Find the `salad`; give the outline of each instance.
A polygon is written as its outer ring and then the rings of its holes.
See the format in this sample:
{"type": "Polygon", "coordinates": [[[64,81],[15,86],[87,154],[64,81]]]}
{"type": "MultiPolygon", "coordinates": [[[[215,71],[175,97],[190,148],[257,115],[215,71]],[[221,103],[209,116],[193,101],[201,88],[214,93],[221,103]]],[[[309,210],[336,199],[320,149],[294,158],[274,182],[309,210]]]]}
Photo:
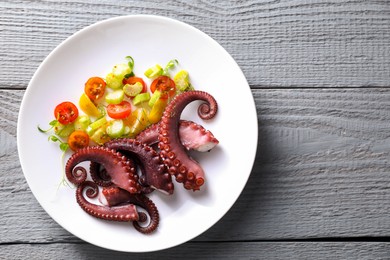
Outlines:
{"type": "Polygon", "coordinates": [[[174,59],[168,62],[165,67],[157,64],[146,69],[143,75],[134,75],[134,69],[135,62],[131,56],[126,56],[127,63],[120,63],[115,65],[105,77],[94,76],[87,79],[81,92],[77,105],[73,102],[65,101],[57,105],[54,109],[54,119],[49,123],[50,128],[45,130],[38,126],[38,130],[45,133],[53,131],[48,140],[58,142],[61,150],[65,153],[69,149],[76,151],[90,145],[102,145],[106,142],[116,138],[128,137],[133,138],[150,125],[158,122],[161,118],[165,108],[171,99],[180,93],[194,89],[190,82],[189,73],[182,69],[172,76],[172,71],[180,64],[174,59]]]}

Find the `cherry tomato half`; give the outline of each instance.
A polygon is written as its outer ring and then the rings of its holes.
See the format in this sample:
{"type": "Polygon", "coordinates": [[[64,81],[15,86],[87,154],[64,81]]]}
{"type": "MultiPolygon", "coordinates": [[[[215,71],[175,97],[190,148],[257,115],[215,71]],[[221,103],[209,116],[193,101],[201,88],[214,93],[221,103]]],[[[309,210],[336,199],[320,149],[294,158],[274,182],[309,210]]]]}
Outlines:
{"type": "Polygon", "coordinates": [[[107,115],[114,119],[121,119],[126,118],[130,115],[131,111],[131,105],[130,103],[126,101],[122,101],[121,103],[117,104],[111,104],[107,106],[107,115]]]}
{"type": "Polygon", "coordinates": [[[86,94],[92,101],[97,100],[104,96],[106,85],[106,83],[102,78],[98,77],[92,77],[88,79],[88,80],[85,84],[84,92],[86,93],[86,94]]]}
{"type": "Polygon", "coordinates": [[[167,97],[166,94],[167,93],[169,97],[173,97],[175,95],[176,91],[176,87],[174,81],[167,76],[162,75],[162,76],[157,77],[151,84],[150,89],[152,93],[154,93],[156,89],[162,92],[163,93],[162,98],[167,97]]]}
{"type": "Polygon", "coordinates": [[[55,107],[54,114],[55,117],[61,124],[66,125],[73,122],[78,117],[79,111],[78,113],[78,108],[71,102],[66,101],[61,103],[55,107]]]}
{"type": "Polygon", "coordinates": [[[133,76],[134,77],[124,78],[122,81],[122,82],[125,86],[125,84],[130,84],[132,85],[136,83],[136,82],[140,82],[143,86],[143,88],[141,92],[142,93],[148,92],[147,91],[147,87],[143,79],[142,78],[133,76]]]}
{"type": "Polygon", "coordinates": [[[79,130],[75,130],[77,131],[72,132],[68,138],[68,144],[70,148],[74,151],[76,151],[82,148],[84,148],[88,146],[89,144],[89,137],[87,133],[83,131],[79,130]]]}

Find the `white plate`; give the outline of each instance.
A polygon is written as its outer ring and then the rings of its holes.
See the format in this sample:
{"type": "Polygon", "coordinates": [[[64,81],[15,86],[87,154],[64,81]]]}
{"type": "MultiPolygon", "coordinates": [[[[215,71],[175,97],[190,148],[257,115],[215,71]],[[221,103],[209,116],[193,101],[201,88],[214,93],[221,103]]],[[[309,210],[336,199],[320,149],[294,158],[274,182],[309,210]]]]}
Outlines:
{"type": "Polygon", "coordinates": [[[33,194],[49,215],[66,230],[78,237],[97,246],[114,250],[130,252],[143,252],[161,250],[181,244],[198,236],[213,225],[230,209],[241,193],[248,179],[254,162],[257,145],[257,116],[254,101],[248,84],[241,70],[234,60],[216,41],[197,29],[184,23],[164,17],[144,15],[137,15],[113,18],[91,25],[74,34],[53,50],[36,71],[27,89],[22,102],[18,121],[17,140],[19,155],[24,175],[33,194]],[[204,90],[213,95],[219,104],[219,112],[214,120],[202,122],[196,115],[194,104],[186,109],[182,117],[201,123],[205,128],[211,130],[221,143],[209,153],[195,155],[205,170],[207,181],[199,192],[186,191],[180,184],[175,184],[175,195],[169,196],[155,192],[150,196],[159,209],[161,221],[158,230],[150,235],[139,234],[130,223],[117,223],[94,218],[85,213],[77,204],[75,198],[75,190],[64,186],[57,189],[63,169],[61,162],[61,152],[57,144],[47,141],[48,136],[37,131],[37,124],[44,128],[53,118],[53,109],[58,103],[67,100],[77,104],[85,82],[91,76],[104,76],[114,64],[125,62],[126,55],[131,55],[135,61],[135,75],[143,75],[145,69],[157,63],[165,64],[172,59],[177,59],[181,67],[189,71],[192,83],[197,90],[204,90]]]}

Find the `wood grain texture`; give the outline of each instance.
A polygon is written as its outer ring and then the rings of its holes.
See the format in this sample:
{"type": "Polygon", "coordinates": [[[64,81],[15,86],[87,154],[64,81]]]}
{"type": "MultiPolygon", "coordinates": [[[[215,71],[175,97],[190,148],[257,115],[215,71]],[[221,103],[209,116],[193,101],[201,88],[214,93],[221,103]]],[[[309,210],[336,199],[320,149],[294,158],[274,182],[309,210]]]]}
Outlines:
{"type": "MultiPolygon", "coordinates": [[[[258,152],[253,170],[247,185],[237,202],[224,218],[212,228],[194,240],[196,241],[248,241],[351,237],[381,237],[390,236],[390,220],[385,213],[390,211],[389,156],[390,89],[352,89],[333,89],[253,90],[259,121],[259,139],[258,152]]],[[[40,207],[29,190],[21,171],[18,161],[15,140],[17,104],[10,113],[1,109],[0,122],[10,121],[3,138],[8,145],[7,151],[2,151],[2,165],[0,178],[2,205],[6,208],[5,217],[0,218],[0,235],[0,243],[13,243],[17,241],[25,243],[36,243],[80,241],[57,225],[40,207]]],[[[24,90],[2,90],[0,94],[0,100],[9,100],[0,107],[7,107],[7,103],[20,103],[24,90]]]]}
{"type": "Polygon", "coordinates": [[[282,243],[262,243],[251,242],[247,243],[189,243],[182,246],[162,251],[142,254],[115,252],[86,244],[60,244],[32,245],[26,244],[16,245],[0,246],[1,253],[0,258],[9,260],[18,259],[40,259],[44,260],[59,259],[83,259],[87,260],[112,259],[122,260],[127,259],[147,260],[184,259],[192,260],[199,259],[232,259],[236,260],[245,259],[265,259],[269,260],[278,259],[314,259],[318,260],[332,259],[355,260],[388,259],[390,248],[389,243],[320,243],[316,242],[310,243],[294,243],[290,242],[282,243]]]}
{"type": "Polygon", "coordinates": [[[0,259],[157,259],[185,258],[190,259],[389,259],[390,251],[388,240],[390,236],[390,185],[389,181],[390,112],[390,2],[386,0],[367,1],[363,0],[310,0],[180,1],[50,0],[0,0],[0,191],[2,212],[0,219],[0,259]],[[67,232],[49,217],[33,196],[25,180],[19,163],[16,142],[16,129],[19,106],[28,83],[38,66],[55,47],[78,30],[96,22],[113,17],[127,14],[149,14],[166,16],[188,23],[208,34],[223,46],[239,64],[250,84],[257,108],[259,128],[258,154],[248,183],[235,205],[217,224],[198,237],[178,247],[148,254],[127,254],[99,248],[84,242],[67,232]]]}
{"type": "Polygon", "coordinates": [[[345,0],[341,1],[321,0],[314,1],[302,0],[276,1],[144,1],[87,0],[83,1],[46,1],[2,0],[0,4],[0,57],[2,87],[13,88],[26,87],[34,72],[42,61],[57,45],[77,31],[93,23],[116,16],[134,14],[150,14],[161,15],[177,19],[199,28],[220,43],[236,60],[244,72],[252,87],[356,87],[367,86],[386,87],[390,86],[390,11],[390,3],[386,1],[345,0]]]}

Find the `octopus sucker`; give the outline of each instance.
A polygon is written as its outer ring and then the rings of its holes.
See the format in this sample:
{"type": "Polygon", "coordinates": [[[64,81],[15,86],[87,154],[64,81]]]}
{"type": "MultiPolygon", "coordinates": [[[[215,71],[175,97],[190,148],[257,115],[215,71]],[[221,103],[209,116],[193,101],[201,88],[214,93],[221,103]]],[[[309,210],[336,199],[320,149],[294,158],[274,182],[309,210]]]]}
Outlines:
{"type": "MultiPolygon", "coordinates": [[[[168,172],[167,169],[159,155],[153,148],[134,139],[126,138],[116,139],[105,143],[105,147],[121,152],[127,155],[132,159],[136,161],[142,173],[140,180],[142,185],[148,187],[161,191],[167,194],[173,194],[174,190],[174,186],[172,182],[172,178],[168,172]]],[[[150,190],[145,191],[150,193],[150,190]]]]}
{"type": "Polygon", "coordinates": [[[202,91],[188,91],[176,96],[168,105],[163,114],[160,124],[159,130],[158,145],[161,150],[175,158],[172,163],[170,163],[171,159],[169,157],[162,155],[163,160],[169,165],[169,172],[175,175],[177,181],[183,183],[185,188],[193,191],[198,190],[204,184],[205,176],[203,169],[199,164],[187,154],[187,150],[180,140],[179,129],[180,116],[185,107],[190,103],[197,100],[204,101],[198,108],[198,113],[199,117],[205,120],[212,119],[216,114],[218,110],[218,106],[216,101],[213,96],[206,92],[202,91]],[[187,178],[186,172],[194,173],[190,177],[190,179],[187,178]],[[168,138],[168,142],[164,143],[162,138],[168,138]]]}
{"type": "Polygon", "coordinates": [[[117,152],[108,148],[97,146],[93,146],[80,149],[71,156],[66,163],[65,172],[67,178],[72,184],[78,185],[86,181],[87,175],[86,173],[74,175],[74,168],[80,163],[86,161],[96,162],[104,167],[110,177],[112,183],[132,193],[138,193],[141,191],[141,187],[138,181],[138,177],[135,172],[134,168],[130,167],[126,161],[127,159],[117,152]]]}
{"type": "Polygon", "coordinates": [[[105,206],[94,204],[86,200],[83,195],[84,190],[87,188],[87,197],[95,197],[98,195],[98,187],[96,183],[90,181],[86,181],[77,186],[76,192],[76,201],[84,211],[90,215],[101,219],[115,221],[122,221],[126,222],[135,221],[139,221],[139,215],[136,207],[134,204],[130,204],[108,207],[110,206],[105,206]],[[93,196],[91,196],[91,190],[94,190],[93,196]]]}

